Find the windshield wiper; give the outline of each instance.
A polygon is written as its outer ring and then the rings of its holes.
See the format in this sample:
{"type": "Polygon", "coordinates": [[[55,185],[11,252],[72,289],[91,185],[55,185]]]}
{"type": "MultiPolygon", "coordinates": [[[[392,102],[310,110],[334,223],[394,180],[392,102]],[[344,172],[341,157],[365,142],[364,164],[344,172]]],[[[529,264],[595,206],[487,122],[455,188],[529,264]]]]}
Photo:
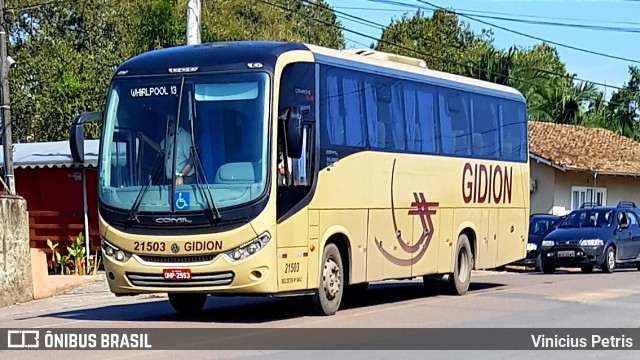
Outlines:
{"type": "MultiPolygon", "coordinates": [[[[208,180],[197,148],[195,144],[195,135],[194,118],[197,118],[196,107],[194,101],[195,101],[191,91],[188,90],[189,96],[189,101],[190,109],[189,113],[190,139],[190,156],[196,167],[195,171],[196,185],[201,190],[207,205],[207,210],[209,210],[212,222],[216,220],[221,220],[222,217],[216,205],[211,191],[208,187],[208,180]],[[204,180],[204,186],[203,183],[203,178],[204,180]]],[[[179,114],[181,109],[179,105],[179,114]]],[[[184,77],[183,79],[183,85],[184,83],[184,77]]]]}
{"type": "Polygon", "coordinates": [[[149,177],[149,181],[142,187],[137,196],[133,204],[129,214],[128,221],[133,222],[140,223],[138,216],[139,209],[141,205],[143,198],[151,184],[157,181],[161,172],[161,167],[157,167],[158,159],[163,158],[165,153],[164,150],[159,151],[154,160],[151,167],[151,171],[156,171],[149,177]]]}
{"type": "Polygon", "coordinates": [[[212,220],[220,220],[222,217],[220,213],[215,204],[215,201],[211,192],[208,188],[204,188],[208,185],[208,182],[204,168],[196,147],[193,142],[193,137],[192,142],[190,150],[191,155],[197,165],[196,166],[195,176],[198,188],[202,191],[204,197],[207,204],[207,208],[210,212],[212,220]],[[204,179],[204,186],[201,178],[201,174],[204,179]]]}

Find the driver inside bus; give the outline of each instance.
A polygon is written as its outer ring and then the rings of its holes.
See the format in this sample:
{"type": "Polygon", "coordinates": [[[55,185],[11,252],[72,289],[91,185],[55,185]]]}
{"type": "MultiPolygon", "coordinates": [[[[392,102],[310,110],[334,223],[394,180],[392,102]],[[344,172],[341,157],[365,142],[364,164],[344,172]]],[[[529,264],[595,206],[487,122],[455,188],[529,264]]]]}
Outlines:
{"type": "Polygon", "coordinates": [[[191,134],[181,126],[178,126],[177,136],[174,136],[174,129],[171,124],[175,124],[175,115],[167,115],[167,121],[169,124],[168,133],[161,141],[159,145],[144,135],[146,142],[150,144],[155,151],[165,150],[165,177],[166,183],[170,183],[174,175],[172,171],[173,167],[173,160],[174,138],[177,138],[176,151],[176,165],[175,169],[176,185],[189,184],[195,183],[195,170],[193,164],[193,160],[190,153],[191,143],[191,134]]]}

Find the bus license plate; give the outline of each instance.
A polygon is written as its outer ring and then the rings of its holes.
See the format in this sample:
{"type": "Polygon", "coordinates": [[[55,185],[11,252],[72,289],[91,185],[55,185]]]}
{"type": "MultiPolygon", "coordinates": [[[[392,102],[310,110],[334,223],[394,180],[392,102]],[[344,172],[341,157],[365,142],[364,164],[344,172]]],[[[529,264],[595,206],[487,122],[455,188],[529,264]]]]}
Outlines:
{"type": "Polygon", "coordinates": [[[558,251],[557,256],[560,257],[566,258],[569,257],[575,257],[575,252],[573,251],[558,251]]]}
{"type": "Polygon", "coordinates": [[[163,269],[163,276],[164,280],[173,281],[190,280],[191,278],[191,273],[189,269],[163,269]]]}

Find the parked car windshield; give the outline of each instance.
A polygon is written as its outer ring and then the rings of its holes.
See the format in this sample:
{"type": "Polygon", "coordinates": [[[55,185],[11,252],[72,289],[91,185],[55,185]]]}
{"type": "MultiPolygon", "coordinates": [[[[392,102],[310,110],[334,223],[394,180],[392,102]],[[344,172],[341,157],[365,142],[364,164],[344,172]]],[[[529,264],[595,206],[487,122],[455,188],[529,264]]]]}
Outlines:
{"type": "Polygon", "coordinates": [[[544,235],[555,227],[559,221],[559,218],[545,217],[535,217],[535,216],[531,218],[530,223],[529,230],[529,234],[534,235],[544,235]]]}
{"type": "Polygon", "coordinates": [[[584,210],[577,210],[568,215],[564,222],[558,227],[565,228],[573,228],[596,227],[608,227],[612,225],[614,216],[614,211],[611,209],[586,209],[584,210]]]}

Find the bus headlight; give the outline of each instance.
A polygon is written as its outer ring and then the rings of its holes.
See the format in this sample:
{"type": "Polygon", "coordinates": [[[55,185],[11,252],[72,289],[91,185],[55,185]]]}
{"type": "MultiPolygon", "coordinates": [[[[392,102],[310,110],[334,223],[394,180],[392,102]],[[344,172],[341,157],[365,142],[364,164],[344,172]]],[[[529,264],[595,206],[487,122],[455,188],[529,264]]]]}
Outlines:
{"type": "Polygon", "coordinates": [[[599,239],[585,239],[580,241],[580,246],[603,246],[604,244],[603,240],[599,239]]]}
{"type": "Polygon", "coordinates": [[[129,253],[116,247],[108,242],[103,238],[101,238],[101,246],[103,254],[113,260],[124,263],[127,262],[132,255],[129,253]]]}
{"type": "Polygon", "coordinates": [[[236,248],[231,250],[224,253],[224,257],[231,262],[239,261],[248,257],[256,253],[266,246],[270,239],[270,234],[266,232],[256,238],[236,248]]]}
{"type": "Polygon", "coordinates": [[[555,245],[555,242],[552,240],[544,240],[541,245],[543,247],[551,247],[555,245]]]}
{"type": "Polygon", "coordinates": [[[534,251],[538,249],[536,248],[538,248],[536,244],[532,243],[528,243],[527,246],[527,251],[534,251]]]}

